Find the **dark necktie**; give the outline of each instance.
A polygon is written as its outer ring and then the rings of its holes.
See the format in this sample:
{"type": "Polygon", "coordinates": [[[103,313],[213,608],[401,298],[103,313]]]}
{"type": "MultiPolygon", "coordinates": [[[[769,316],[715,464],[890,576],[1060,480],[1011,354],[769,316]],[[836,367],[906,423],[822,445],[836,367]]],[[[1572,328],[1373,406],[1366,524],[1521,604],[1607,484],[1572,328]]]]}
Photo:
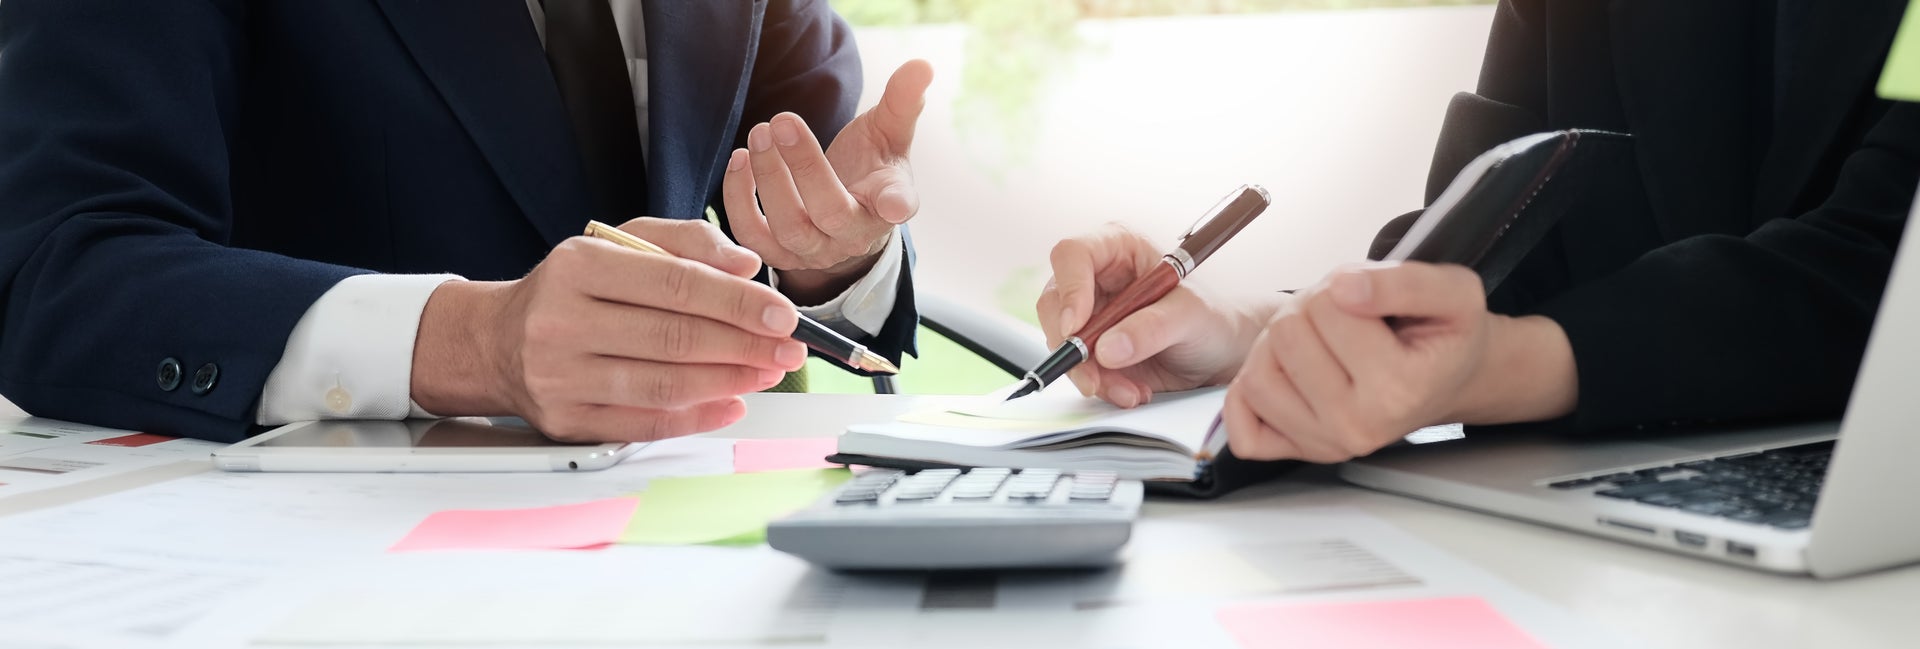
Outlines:
{"type": "Polygon", "coordinates": [[[647,212],[644,161],[637,125],[634,98],[624,54],[608,0],[544,0],[547,57],[567,111],[575,139],[583,158],[588,184],[596,200],[597,218],[615,224],[643,215],[647,212]]]}

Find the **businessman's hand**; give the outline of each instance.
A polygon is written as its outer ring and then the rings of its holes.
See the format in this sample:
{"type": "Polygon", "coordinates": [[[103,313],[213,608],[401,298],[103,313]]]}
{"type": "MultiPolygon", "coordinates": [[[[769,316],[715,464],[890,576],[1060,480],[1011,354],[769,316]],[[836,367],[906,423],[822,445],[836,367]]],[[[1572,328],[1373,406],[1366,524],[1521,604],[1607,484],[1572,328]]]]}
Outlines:
{"type": "Polygon", "coordinates": [[[575,237],[563,242],[523,279],[507,282],[448,282],[434,292],[426,305],[413,354],[412,397],[423,409],[442,415],[518,415],[552,438],[568,441],[640,441],[696,433],[725,426],[743,417],[746,408],[738,395],[771,387],[805,361],[806,348],[788,338],[798,318],[794,306],[776,291],[751,280],[761,262],[752,252],[734,245],[707,222],[641,218],[620,227],[673,252],[679,259],[633,251],[599,239],[575,237]]]}
{"type": "MultiPolygon", "coordinates": [[[[1083,394],[1100,397],[1124,408],[1148,402],[1152,394],[1224,383],[1232,379],[1246,350],[1284,294],[1265,302],[1233,305],[1181,285],[1154,304],[1132,314],[1110,328],[1093,344],[1093,359],[1070,372],[1069,376],[1083,394]]],[[[1159,262],[1163,253],[1151,240],[1115,224],[1096,233],[1060,241],[1050,255],[1054,274],[1035,305],[1050,348],[1085,326],[1095,311],[1159,262]]]]}
{"type": "Polygon", "coordinates": [[[909,61],[893,74],[878,104],[849,123],[825,151],[800,116],[785,112],[749,130],[748,148],[733,151],[723,183],[723,198],[734,237],[779,271],[781,290],[804,304],[819,304],[844,291],[871,268],[897,225],[907,222],[917,211],[919,203],[908,158],[915,130],[933,70],[924,60],[909,61]]]}
{"type": "Polygon", "coordinates": [[[1481,280],[1465,266],[1411,263],[1373,264],[1340,270],[1281,309],[1265,328],[1228,391],[1223,414],[1235,456],[1251,459],[1298,459],[1328,464],[1366,455],[1419,428],[1440,423],[1504,423],[1550,418],[1571,411],[1576,393],[1571,351],[1558,325],[1543,317],[1512,318],[1487,312],[1481,280]]]}

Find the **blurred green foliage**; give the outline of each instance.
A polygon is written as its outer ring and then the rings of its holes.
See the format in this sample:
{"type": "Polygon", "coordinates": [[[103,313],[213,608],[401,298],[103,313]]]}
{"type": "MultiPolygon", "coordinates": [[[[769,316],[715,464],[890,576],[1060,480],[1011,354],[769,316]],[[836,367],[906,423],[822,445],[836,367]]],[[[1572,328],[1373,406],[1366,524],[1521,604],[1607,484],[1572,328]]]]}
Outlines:
{"type": "Polygon", "coordinates": [[[1074,17],[1095,18],[1116,18],[1203,14],[1257,13],[1267,12],[1493,4],[1494,0],[830,0],[833,7],[855,25],[869,26],[964,22],[973,23],[982,16],[1010,14],[1023,11],[1070,12],[1074,17]]]}
{"type": "MultiPolygon", "coordinates": [[[[982,394],[1012,383],[1015,378],[957,343],[923,326],[918,331],[919,356],[903,358],[902,372],[897,378],[897,386],[901,394],[982,394]]],[[[842,370],[821,359],[809,358],[807,370],[809,383],[808,393],[874,393],[871,380],[842,370]]],[[[1030,303],[1025,311],[1032,311],[1030,303]]]]}
{"type": "MultiPolygon", "coordinates": [[[[1049,86],[1070,71],[1084,44],[1075,26],[1081,20],[1193,15],[1493,4],[1494,0],[830,0],[833,7],[853,25],[872,27],[957,23],[966,25],[965,63],[955,107],[955,128],[966,134],[969,145],[992,159],[979,161],[987,172],[998,177],[1026,161],[1040,125],[1036,116],[1049,86]]],[[[898,383],[903,394],[978,394],[1003,386],[1014,378],[950,340],[924,328],[919,331],[920,358],[907,359],[898,383]]],[[[1000,310],[1037,325],[1033,309],[1045,268],[1024,266],[1011,273],[999,286],[994,299],[1000,310]]],[[[820,359],[809,360],[810,392],[872,392],[870,380],[841,371],[820,359]]]]}
{"type": "Polygon", "coordinates": [[[855,25],[878,26],[955,23],[966,25],[965,61],[954,111],[955,128],[965,136],[982,170],[997,178],[1023,165],[1031,156],[1031,144],[1042,126],[1038,117],[1049,89],[1070,72],[1083,45],[1077,25],[1081,20],[1186,15],[1485,4],[1494,0],[830,0],[833,7],[855,25]]]}

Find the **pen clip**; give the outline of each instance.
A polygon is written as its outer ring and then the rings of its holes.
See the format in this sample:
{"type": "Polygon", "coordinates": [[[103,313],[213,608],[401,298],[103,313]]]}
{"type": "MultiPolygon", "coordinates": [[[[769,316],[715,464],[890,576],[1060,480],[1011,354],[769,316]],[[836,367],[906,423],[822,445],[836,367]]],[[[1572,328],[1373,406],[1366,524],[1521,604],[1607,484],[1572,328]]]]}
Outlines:
{"type": "Polygon", "coordinates": [[[1222,214],[1226,208],[1252,187],[1244,184],[1239,187],[1224,197],[1213,206],[1196,218],[1189,228],[1178,237],[1181,242],[1193,236],[1207,224],[1222,214]]]}

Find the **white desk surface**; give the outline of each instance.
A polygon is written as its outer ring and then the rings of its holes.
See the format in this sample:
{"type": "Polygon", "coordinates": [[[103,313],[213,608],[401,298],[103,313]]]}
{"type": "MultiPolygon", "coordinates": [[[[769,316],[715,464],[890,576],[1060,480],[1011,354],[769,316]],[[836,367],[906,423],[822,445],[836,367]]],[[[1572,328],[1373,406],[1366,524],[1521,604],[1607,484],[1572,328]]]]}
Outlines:
{"type": "MultiPolygon", "coordinates": [[[[1274,483],[1252,487],[1211,502],[1153,501],[1147,505],[1145,516],[1176,516],[1190,511],[1288,506],[1351,506],[1367,511],[1592,623],[1616,629],[1651,646],[1696,649],[1702,647],[1778,648],[1915,646],[1920,643],[1920,565],[1831,582],[1763,573],[1341,485],[1326,469],[1311,468],[1274,483]]],[[[914,399],[899,396],[761,394],[748,397],[749,415],[744,421],[712,435],[741,438],[815,436],[837,432],[848,424],[905,411],[914,399]]]]}
{"type": "MultiPolygon", "coordinates": [[[[1167,517],[1196,512],[1290,506],[1351,506],[1375,515],[1590,622],[1655,646],[1692,649],[1703,647],[1777,648],[1914,646],[1920,630],[1920,565],[1831,582],[1766,574],[1346,486],[1335,481],[1326,469],[1309,468],[1276,482],[1249,488],[1214,502],[1155,500],[1147,505],[1145,516],[1167,517]]],[[[847,424],[891,416],[911,407],[914,397],[875,395],[819,395],[759,394],[748,396],[749,414],[743,422],[709,435],[744,438],[821,436],[843,430],[847,424]]],[[[91,490],[62,489],[62,500],[138,485],[102,484],[91,490]]],[[[0,515],[17,511],[24,502],[0,508],[0,515]]],[[[18,411],[0,400],[0,414],[18,411]]],[[[35,499],[31,507],[58,504],[35,499]]]]}

